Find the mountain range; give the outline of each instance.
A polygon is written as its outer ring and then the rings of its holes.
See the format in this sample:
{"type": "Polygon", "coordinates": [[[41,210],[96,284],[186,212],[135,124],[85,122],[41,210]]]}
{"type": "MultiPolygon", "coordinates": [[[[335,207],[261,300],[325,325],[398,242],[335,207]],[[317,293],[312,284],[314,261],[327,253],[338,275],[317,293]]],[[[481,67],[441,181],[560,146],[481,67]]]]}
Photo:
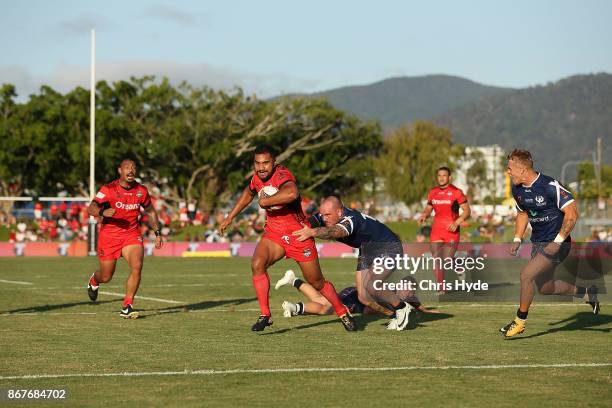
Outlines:
{"type": "Polygon", "coordinates": [[[369,85],[349,86],[311,94],[287,95],[291,97],[323,97],[328,99],[333,106],[367,120],[372,119],[379,121],[386,130],[394,128],[419,120],[428,120],[450,129],[455,142],[468,146],[498,144],[508,151],[515,147],[526,148],[532,152],[538,169],[557,178],[564,163],[571,160],[591,160],[598,136],[603,138],[603,163],[610,163],[612,158],[612,75],[604,73],[571,76],[548,84],[516,89],[485,85],[463,78],[444,75],[432,75],[417,77],[390,78],[369,85]]]}

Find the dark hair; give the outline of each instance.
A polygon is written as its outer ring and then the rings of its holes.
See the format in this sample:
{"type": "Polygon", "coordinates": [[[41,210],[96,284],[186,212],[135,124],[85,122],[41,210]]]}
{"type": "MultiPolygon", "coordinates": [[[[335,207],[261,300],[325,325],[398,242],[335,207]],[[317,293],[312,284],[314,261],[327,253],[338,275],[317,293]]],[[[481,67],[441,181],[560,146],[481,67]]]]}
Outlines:
{"type": "Polygon", "coordinates": [[[522,149],[514,149],[507,157],[508,160],[516,161],[520,163],[529,168],[533,168],[533,158],[530,152],[526,150],[522,149]]]}
{"type": "Polygon", "coordinates": [[[276,153],[273,147],[267,144],[260,144],[255,147],[254,153],[255,155],[259,154],[263,154],[267,153],[274,158],[276,157],[276,153]]]}
{"type": "Polygon", "coordinates": [[[119,164],[119,168],[124,162],[129,161],[130,161],[135,164],[138,168],[139,167],[137,162],[136,161],[136,160],[131,157],[124,157],[119,164]]]}
{"type": "Polygon", "coordinates": [[[449,167],[445,166],[441,166],[443,167],[439,167],[436,171],[436,175],[439,171],[443,170],[447,172],[449,176],[451,175],[451,171],[449,167]]]}

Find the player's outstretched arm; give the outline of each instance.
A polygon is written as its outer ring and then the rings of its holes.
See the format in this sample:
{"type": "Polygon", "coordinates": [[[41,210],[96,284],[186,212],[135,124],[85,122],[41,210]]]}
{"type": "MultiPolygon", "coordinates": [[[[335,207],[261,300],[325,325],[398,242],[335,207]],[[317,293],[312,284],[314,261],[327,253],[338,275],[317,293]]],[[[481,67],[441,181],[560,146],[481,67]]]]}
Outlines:
{"type": "Polygon", "coordinates": [[[299,196],[299,191],[297,185],[292,181],[288,181],[282,185],[278,192],[272,196],[262,195],[259,199],[259,204],[262,208],[266,208],[278,205],[283,205],[288,204],[296,200],[299,196]]]}
{"type": "Polygon", "coordinates": [[[345,237],[349,235],[348,231],[345,228],[338,224],[327,227],[323,227],[311,228],[304,224],[302,225],[305,227],[292,233],[293,236],[297,237],[297,241],[304,241],[310,238],[319,238],[329,240],[334,240],[340,238],[345,237]]]}
{"type": "Polygon", "coordinates": [[[163,244],[158,216],[158,215],[152,203],[144,209],[148,214],[151,225],[154,229],[156,237],[155,243],[155,247],[158,249],[162,248],[163,244]]]}
{"type": "Polygon", "coordinates": [[[232,223],[233,219],[245,209],[252,201],[254,196],[248,185],[243,191],[241,195],[227,217],[223,220],[219,227],[219,232],[223,235],[228,226],[232,223]]]}

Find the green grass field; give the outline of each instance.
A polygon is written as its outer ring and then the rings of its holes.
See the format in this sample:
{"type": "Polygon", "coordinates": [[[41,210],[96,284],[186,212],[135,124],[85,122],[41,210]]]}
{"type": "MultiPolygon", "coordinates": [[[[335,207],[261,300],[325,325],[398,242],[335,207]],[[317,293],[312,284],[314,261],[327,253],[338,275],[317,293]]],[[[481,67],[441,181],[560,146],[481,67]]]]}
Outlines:
{"type": "MultiPolygon", "coordinates": [[[[279,304],[285,299],[299,299],[299,295],[292,287],[270,292],[275,324],[260,334],[249,331],[259,312],[250,282],[249,258],[208,259],[146,258],[141,289],[135,306],[143,311],[143,319],[125,320],[118,316],[127,271],[122,261],[112,283],[102,286],[98,304],[89,303],[84,286],[97,261],[93,258],[0,258],[0,389],[66,388],[70,395],[63,405],[78,406],[389,406],[612,406],[612,303],[605,297],[600,316],[593,316],[587,304],[536,302],[531,311],[525,335],[505,342],[496,331],[512,317],[517,307],[512,303],[441,302],[426,296],[427,304],[438,307],[443,315],[418,315],[410,331],[396,332],[385,331],[385,319],[356,316],[364,331],[347,333],[334,316],[305,316],[283,319],[279,304]]],[[[325,260],[321,261],[327,276],[339,289],[353,282],[355,260],[325,260]]],[[[270,271],[274,283],[293,262],[283,260],[270,271]]],[[[509,271],[517,270],[524,261],[504,262],[509,271]]],[[[0,399],[0,405],[20,406],[0,399]]]]}

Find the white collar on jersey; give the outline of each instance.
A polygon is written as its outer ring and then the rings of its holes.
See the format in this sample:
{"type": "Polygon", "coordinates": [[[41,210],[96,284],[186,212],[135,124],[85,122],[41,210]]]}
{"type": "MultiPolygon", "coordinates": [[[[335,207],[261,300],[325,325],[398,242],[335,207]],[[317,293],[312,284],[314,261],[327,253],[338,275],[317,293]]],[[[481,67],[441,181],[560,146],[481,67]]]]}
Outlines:
{"type": "Polygon", "coordinates": [[[541,174],[542,173],[538,173],[537,177],[528,185],[522,184],[523,187],[528,188],[532,187],[535,182],[537,181],[541,174]]]}

